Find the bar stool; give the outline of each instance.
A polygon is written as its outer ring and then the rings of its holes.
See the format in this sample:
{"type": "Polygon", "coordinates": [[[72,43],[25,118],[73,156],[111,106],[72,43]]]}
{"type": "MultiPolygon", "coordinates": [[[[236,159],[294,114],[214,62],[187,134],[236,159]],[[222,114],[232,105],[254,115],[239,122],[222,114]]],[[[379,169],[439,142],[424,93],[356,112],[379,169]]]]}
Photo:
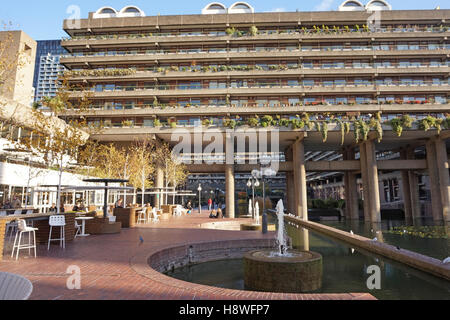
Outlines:
{"type": "Polygon", "coordinates": [[[61,215],[56,215],[58,216],[50,216],[49,221],[50,229],[48,245],[48,250],[50,250],[50,245],[51,241],[60,241],[60,246],[65,249],[65,227],[66,223],[65,222],[65,216],[61,215]],[[52,239],[52,231],[53,227],[60,227],[60,239],[52,239]]]}
{"type": "MultiPolygon", "coordinates": [[[[7,224],[6,234],[7,233],[9,232],[9,242],[11,242],[13,238],[14,235],[18,233],[17,232],[18,225],[17,221],[13,221],[7,224]]],[[[15,210],[13,216],[15,216],[17,217],[22,215],[22,210],[15,210]]]]}
{"type": "Polygon", "coordinates": [[[29,250],[29,254],[31,255],[31,249],[35,249],[34,250],[35,259],[37,257],[36,248],[36,236],[35,231],[39,231],[38,230],[37,228],[28,227],[26,224],[25,220],[18,220],[17,225],[18,231],[16,234],[12,253],[11,258],[13,257],[16,249],[17,249],[16,256],[16,260],[18,260],[20,250],[27,249],[29,250]],[[28,244],[22,244],[22,236],[24,233],[28,233],[28,244]],[[32,233],[33,235],[33,242],[32,244],[31,237],[32,233]]]}
{"type": "Polygon", "coordinates": [[[147,209],[145,207],[143,210],[138,212],[138,218],[137,223],[140,224],[142,223],[143,224],[147,223],[148,219],[147,221],[147,212],[146,214],[147,209]]]}

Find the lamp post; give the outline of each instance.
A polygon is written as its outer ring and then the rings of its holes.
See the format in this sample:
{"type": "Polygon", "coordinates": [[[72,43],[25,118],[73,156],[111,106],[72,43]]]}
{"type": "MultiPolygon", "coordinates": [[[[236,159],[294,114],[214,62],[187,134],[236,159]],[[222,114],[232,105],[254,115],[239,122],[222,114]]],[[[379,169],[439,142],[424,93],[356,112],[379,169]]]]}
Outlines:
{"type": "Polygon", "coordinates": [[[252,188],[252,218],[255,219],[255,188],[258,188],[260,185],[260,183],[258,179],[257,180],[257,175],[253,172],[252,171],[252,176],[249,180],[247,184],[247,185],[248,188],[252,188]]]}
{"type": "Polygon", "coordinates": [[[201,201],[201,196],[202,188],[200,183],[198,188],[199,196],[199,214],[202,214],[201,201]]]}
{"type": "Polygon", "coordinates": [[[265,177],[268,176],[270,177],[275,175],[277,174],[276,171],[271,168],[267,168],[269,169],[264,169],[262,173],[263,185],[263,207],[262,226],[262,232],[263,234],[267,234],[268,232],[268,220],[266,210],[265,204],[266,206],[265,199],[265,177]]]}

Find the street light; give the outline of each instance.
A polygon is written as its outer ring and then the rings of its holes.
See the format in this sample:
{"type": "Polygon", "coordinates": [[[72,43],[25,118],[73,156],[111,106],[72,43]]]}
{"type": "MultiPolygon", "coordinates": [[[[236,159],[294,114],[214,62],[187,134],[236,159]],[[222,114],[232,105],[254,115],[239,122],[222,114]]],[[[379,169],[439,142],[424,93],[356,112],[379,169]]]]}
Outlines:
{"type": "Polygon", "coordinates": [[[263,190],[263,209],[262,226],[262,230],[263,234],[267,234],[268,230],[268,220],[265,205],[266,205],[265,200],[265,177],[267,176],[269,177],[274,176],[278,173],[276,171],[271,168],[267,168],[262,170],[263,190]]]}
{"type": "Polygon", "coordinates": [[[252,176],[249,180],[247,184],[248,189],[249,188],[252,188],[252,218],[255,219],[255,188],[258,188],[260,185],[260,183],[258,179],[257,180],[257,175],[252,172],[252,176]]]}
{"type": "Polygon", "coordinates": [[[200,183],[198,188],[199,196],[199,213],[202,214],[201,201],[201,196],[202,188],[200,183]]]}

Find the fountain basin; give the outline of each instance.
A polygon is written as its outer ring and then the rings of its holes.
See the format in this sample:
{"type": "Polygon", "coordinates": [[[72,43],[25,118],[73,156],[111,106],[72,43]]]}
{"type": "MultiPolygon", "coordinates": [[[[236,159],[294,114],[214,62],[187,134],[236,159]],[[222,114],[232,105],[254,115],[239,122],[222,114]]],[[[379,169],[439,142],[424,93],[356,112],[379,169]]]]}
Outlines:
{"type": "Polygon", "coordinates": [[[264,250],[262,251],[254,251],[247,253],[244,257],[244,263],[245,285],[248,289],[257,291],[281,293],[303,293],[312,292],[318,290],[322,287],[323,265],[323,259],[321,255],[317,253],[308,251],[289,251],[287,256],[280,256],[274,255],[273,250],[264,250]]]}

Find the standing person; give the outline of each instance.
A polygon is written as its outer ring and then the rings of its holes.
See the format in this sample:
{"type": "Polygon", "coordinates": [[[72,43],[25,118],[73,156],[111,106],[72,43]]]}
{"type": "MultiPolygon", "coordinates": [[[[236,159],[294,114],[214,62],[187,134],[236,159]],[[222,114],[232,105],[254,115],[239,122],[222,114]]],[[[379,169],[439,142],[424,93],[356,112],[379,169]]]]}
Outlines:
{"type": "Polygon", "coordinates": [[[16,197],[18,196],[14,196],[12,203],[13,210],[14,209],[20,209],[21,207],[21,201],[16,197]]]}
{"type": "Polygon", "coordinates": [[[209,198],[208,203],[209,211],[213,210],[212,209],[213,202],[211,198],[209,198]]]}

